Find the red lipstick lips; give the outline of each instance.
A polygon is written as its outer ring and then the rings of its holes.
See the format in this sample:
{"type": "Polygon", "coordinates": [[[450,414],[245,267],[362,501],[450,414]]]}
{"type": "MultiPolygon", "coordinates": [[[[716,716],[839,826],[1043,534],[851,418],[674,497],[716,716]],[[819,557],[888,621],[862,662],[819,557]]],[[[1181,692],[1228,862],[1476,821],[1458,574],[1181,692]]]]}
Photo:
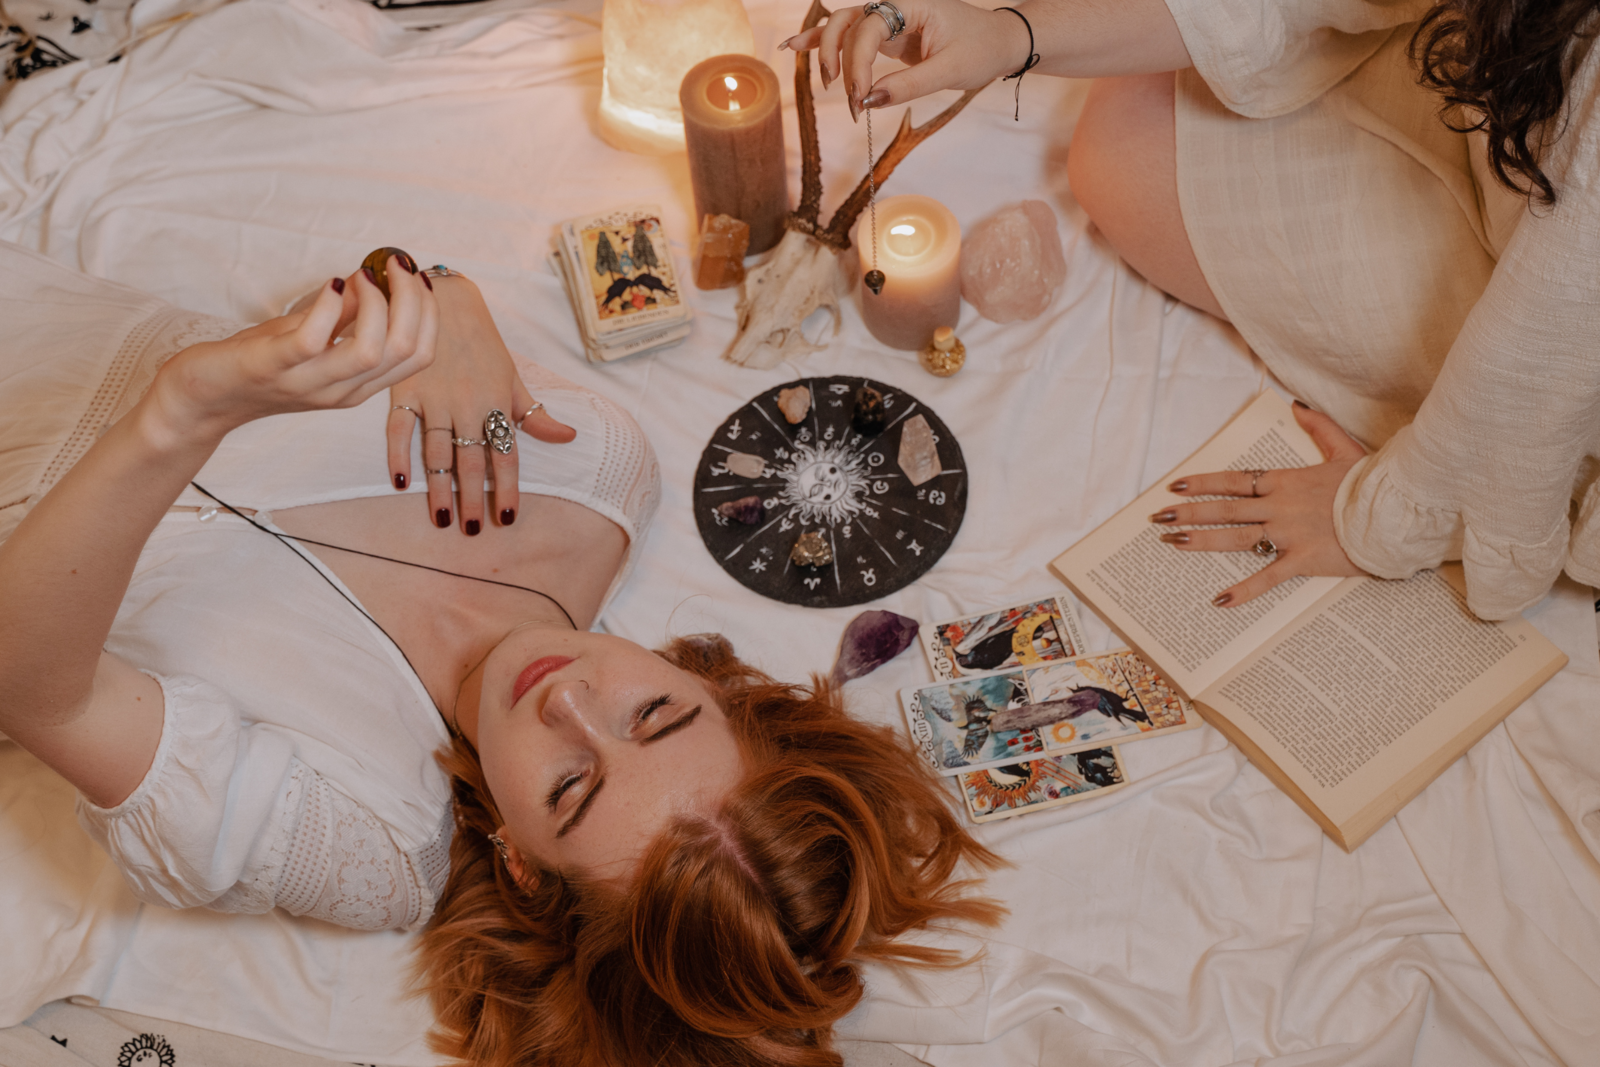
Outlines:
{"type": "Polygon", "coordinates": [[[513,687],[511,703],[515,705],[524,694],[548,674],[573,662],[573,657],[565,656],[547,656],[536,660],[527,665],[518,676],[513,687]]]}

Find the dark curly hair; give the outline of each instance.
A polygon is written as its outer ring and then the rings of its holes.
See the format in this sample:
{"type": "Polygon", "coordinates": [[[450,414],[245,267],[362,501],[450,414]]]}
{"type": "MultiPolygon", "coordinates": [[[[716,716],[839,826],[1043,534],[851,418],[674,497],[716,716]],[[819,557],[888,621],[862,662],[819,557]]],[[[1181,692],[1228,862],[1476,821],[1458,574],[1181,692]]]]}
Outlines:
{"type": "Polygon", "coordinates": [[[1488,136],[1490,165],[1499,181],[1546,204],[1554,203],[1557,191],[1539,163],[1541,153],[1562,132],[1552,126],[1562,108],[1572,70],[1573,43],[1596,34],[1600,0],[1443,0],[1420,21],[1411,41],[1411,56],[1420,68],[1420,83],[1443,94],[1445,124],[1458,131],[1485,130],[1488,136]]]}
{"type": "Polygon", "coordinates": [[[433,1047],[476,1067],[837,1067],[832,1025],[862,998],[859,961],[880,960],[938,967],[966,961],[903,936],[930,923],[998,921],[1000,907],[970,893],[973,874],[1002,862],[965,832],[952,809],[953,799],[894,729],[858,722],[845,713],[838,690],[819,678],[810,686],[782,685],[738,660],[725,639],[703,636],[678,640],[658,654],[705,681],[727,713],[748,761],[744,779],[711,817],[682,818],[657,837],[628,885],[610,886],[547,868],[516,883],[487,841],[501,821],[472,746],[459,736],[441,761],[453,776],[457,820],[448,885],[422,941],[421,970],[438,1018],[433,1047]]]}

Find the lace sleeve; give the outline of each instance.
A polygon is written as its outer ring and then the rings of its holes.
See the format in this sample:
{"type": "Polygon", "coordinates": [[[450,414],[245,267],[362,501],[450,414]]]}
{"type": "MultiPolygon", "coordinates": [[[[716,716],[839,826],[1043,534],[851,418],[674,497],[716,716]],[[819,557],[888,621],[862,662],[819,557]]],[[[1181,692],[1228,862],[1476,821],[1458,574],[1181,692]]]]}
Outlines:
{"type": "Polygon", "coordinates": [[[427,921],[448,873],[448,847],[453,824],[448,811],[434,839],[418,850],[402,851],[394,842],[383,822],[368,809],[333,787],[320,775],[297,761],[290,773],[278,827],[267,835],[259,862],[252,865],[259,877],[242,880],[209,906],[223,912],[254,912],[276,905],[294,915],[314,918],[362,930],[409,929],[427,921]]]}

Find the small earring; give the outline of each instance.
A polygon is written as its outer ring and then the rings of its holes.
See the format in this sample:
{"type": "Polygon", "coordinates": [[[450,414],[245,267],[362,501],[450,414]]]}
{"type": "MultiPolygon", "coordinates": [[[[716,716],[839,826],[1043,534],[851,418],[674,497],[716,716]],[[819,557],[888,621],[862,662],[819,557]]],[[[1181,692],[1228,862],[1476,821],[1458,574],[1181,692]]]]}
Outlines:
{"type": "Polygon", "coordinates": [[[509,852],[507,842],[497,833],[487,835],[488,839],[494,847],[501,861],[507,863],[509,862],[509,852]]]}

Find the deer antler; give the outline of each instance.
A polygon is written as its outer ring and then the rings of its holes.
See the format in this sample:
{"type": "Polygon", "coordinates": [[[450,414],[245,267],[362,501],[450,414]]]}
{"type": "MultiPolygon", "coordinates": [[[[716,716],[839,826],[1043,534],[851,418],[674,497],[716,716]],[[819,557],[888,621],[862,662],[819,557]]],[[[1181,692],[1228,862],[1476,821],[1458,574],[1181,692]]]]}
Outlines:
{"type": "MultiPolygon", "coordinates": [[[[872,178],[880,189],[899,163],[919,144],[935,133],[950,121],[986,86],[969,90],[933,119],[920,126],[912,127],[909,107],[903,114],[902,122],[894,138],[872,167],[872,178]]],[[[868,204],[871,194],[868,176],[864,176],[850,195],[836,211],[826,229],[816,233],[817,238],[842,250],[850,247],[849,231],[868,204]]]]}
{"type": "MultiPolygon", "coordinates": [[[[789,218],[800,224],[801,232],[814,233],[819,221],[822,191],[820,146],[811,81],[810,51],[801,51],[796,54],[795,92],[802,157],[801,190],[800,204],[789,218]]],[[[803,22],[801,32],[812,29],[831,14],[818,0],[814,0],[803,22]]]]}

